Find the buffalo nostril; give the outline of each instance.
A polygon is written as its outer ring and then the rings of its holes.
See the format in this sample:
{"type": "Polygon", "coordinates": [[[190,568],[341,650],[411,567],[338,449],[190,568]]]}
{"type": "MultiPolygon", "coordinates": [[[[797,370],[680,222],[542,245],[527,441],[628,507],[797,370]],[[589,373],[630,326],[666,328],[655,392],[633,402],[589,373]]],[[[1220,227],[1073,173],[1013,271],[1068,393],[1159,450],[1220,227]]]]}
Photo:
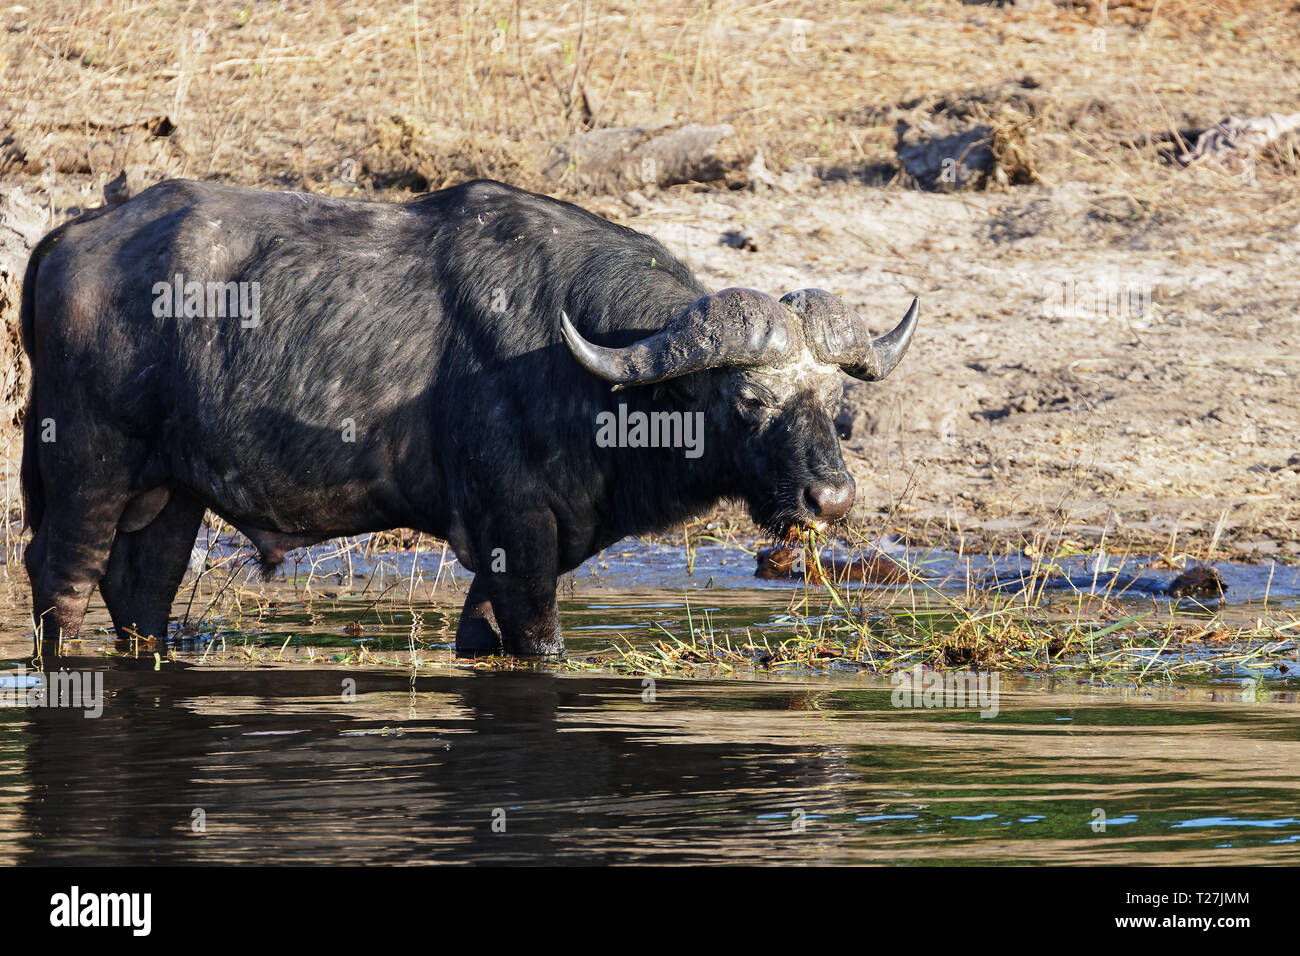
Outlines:
{"type": "Polygon", "coordinates": [[[853,503],[855,487],[851,479],[833,480],[818,479],[809,483],[805,490],[805,499],[810,510],[819,517],[830,519],[838,519],[847,515],[853,503]]]}

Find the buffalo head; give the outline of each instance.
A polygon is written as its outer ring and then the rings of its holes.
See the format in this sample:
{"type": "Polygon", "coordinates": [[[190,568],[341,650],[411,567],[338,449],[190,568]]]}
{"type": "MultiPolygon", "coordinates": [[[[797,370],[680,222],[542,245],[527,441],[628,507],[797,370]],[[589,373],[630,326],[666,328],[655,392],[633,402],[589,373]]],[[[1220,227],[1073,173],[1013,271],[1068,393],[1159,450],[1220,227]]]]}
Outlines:
{"type": "Polygon", "coordinates": [[[624,348],[603,347],[586,340],[563,314],[562,333],[570,352],[586,370],[620,388],[661,383],[680,400],[703,412],[713,444],[712,455],[723,456],[731,494],[744,498],[755,520],[775,537],[784,537],[797,527],[823,527],[846,516],[854,500],[854,482],[846,469],[832,419],[842,394],[841,371],[864,381],[880,381],[894,369],[906,351],[916,327],[918,311],[916,299],[896,329],[874,338],[860,316],[835,296],[817,289],[800,290],[778,299],[753,290],[731,288],[705,296],[678,313],[663,330],[624,348]]]}

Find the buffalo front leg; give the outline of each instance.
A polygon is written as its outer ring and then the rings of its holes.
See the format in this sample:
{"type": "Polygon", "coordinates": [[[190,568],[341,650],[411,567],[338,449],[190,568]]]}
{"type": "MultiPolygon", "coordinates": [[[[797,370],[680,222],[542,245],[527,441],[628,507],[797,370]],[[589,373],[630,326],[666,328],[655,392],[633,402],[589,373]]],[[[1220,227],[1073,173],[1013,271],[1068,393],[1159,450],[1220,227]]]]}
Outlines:
{"type": "Polygon", "coordinates": [[[458,657],[488,656],[503,653],[502,639],[500,629],[496,621],[489,595],[489,580],[483,572],[474,577],[468,592],[457,629],[455,641],[455,650],[458,657]]]}
{"type": "Polygon", "coordinates": [[[554,515],[548,510],[531,510],[518,515],[507,526],[497,525],[498,534],[483,536],[477,557],[478,567],[474,584],[483,579],[505,653],[518,656],[551,656],[563,654],[564,647],[556,601],[557,571],[557,535],[554,515]]]}
{"type": "Polygon", "coordinates": [[[526,657],[556,656],[564,654],[564,646],[555,594],[556,578],[551,578],[549,583],[502,580],[494,589],[492,603],[501,632],[504,649],[507,654],[526,657]]]}
{"type": "Polygon", "coordinates": [[[171,606],[189,563],[193,547],[204,513],[204,506],[181,490],[173,490],[167,504],[152,522],[140,530],[129,532],[119,531],[114,540],[100,590],[119,636],[132,636],[165,638],[171,606]]]}

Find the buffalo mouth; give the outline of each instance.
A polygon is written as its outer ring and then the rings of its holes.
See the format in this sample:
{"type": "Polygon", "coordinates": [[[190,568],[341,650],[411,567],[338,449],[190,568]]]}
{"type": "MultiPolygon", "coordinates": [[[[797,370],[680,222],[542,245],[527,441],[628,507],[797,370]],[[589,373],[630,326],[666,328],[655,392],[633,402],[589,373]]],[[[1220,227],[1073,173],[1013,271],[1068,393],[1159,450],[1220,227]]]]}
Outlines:
{"type": "Polygon", "coordinates": [[[751,517],[768,539],[780,543],[789,542],[810,531],[823,534],[842,519],[833,520],[817,516],[807,509],[798,505],[784,505],[776,503],[768,503],[755,507],[751,506],[751,517]]]}
{"type": "Polygon", "coordinates": [[[830,529],[832,522],[826,519],[809,515],[793,524],[786,531],[787,536],[796,536],[803,532],[815,532],[819,534],[824,534],[830,529]]]}
{"type": "Polygon", "coordinates": [[[830,520],[814,516],[810,514],[788,521],[783,530],[782,540],[789,540],[808,532],[815,532],[819,534],[825,534],[830,528],[832,523],[830,520]]]}
{"type": "Polygon", "coordinates": [[[834,527],[846,522],[854,496],[852,479],[846,475],[829,479],[804,475],[784,477],[775,489],[753,495],[748,502],[751,518],[771,540],[778,542],[790,541],[805,533],[825,534],[834,527]]]}

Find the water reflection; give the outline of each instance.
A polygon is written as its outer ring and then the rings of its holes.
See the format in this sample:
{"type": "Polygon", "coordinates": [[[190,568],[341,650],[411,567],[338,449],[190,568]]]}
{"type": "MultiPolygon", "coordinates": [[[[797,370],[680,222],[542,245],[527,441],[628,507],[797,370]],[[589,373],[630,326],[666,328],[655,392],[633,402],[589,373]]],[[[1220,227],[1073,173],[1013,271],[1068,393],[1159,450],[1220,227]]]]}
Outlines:
{"type": "Polygon", "coordinates": [[[923,863],[939,861],[1282,862],[1299,857],[1300,726],[1295,702],[1244,703],[1209,688],[1170,689],[1130,698],[1082,688],[1021,687],[1004,692],[998,719],[982,720],[975,712],[895,710],[887,682],[864,678],[822,683],[658,680],[651,695],[640,679],[445,670],[413,680],[401,669],[156,663],[148,659],[77,658],[75,667],[102,671],[106,696],[103,717],[87,721],[78,710],[0,708],[0,861],[21,863],[356,862],[848,862],[923,863]]]}

